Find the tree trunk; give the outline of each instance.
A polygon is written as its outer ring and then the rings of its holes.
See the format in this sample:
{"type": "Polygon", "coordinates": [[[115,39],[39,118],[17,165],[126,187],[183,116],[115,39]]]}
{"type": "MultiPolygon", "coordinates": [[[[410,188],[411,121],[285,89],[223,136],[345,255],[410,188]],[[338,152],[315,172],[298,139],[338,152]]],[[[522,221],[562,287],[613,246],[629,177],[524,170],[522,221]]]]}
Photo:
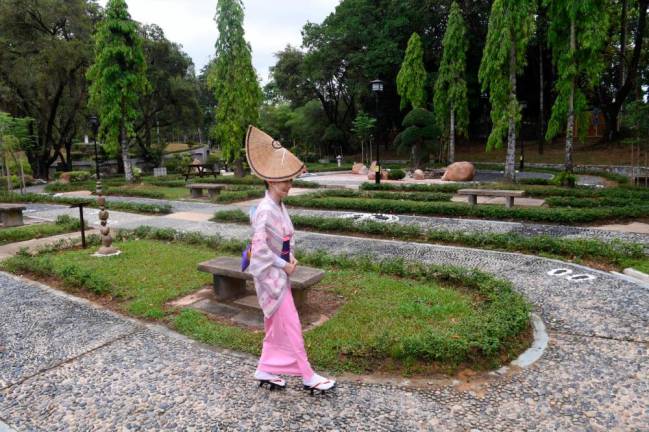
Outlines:
{"type": "Polygon", "coordinates": [[[244,175],[243,162],[242,158],[237,158],[234,162],[234,175],[237,177],[243,177],[244,175]]]}
{"type": "MultiPolygon", "coordinates": [[[[506,157],[504,177],[506,182],[513,182],[515,175],[515,161],[516,139],[516,124],[515,117],[510,116],[509,120],[508,135],[507,153],[506,157]]],[[[510,103],[516,103],[516,47],[512,36],[510,52],[509,72],[510,88],[510,103]]]]}
{"type": "MultiPolygon", "coordinates": [[[[573,76],[571,83],[570,97],[568,103],[568,114],[566,136],[565,159],[565,171],[569,173],[573,173],[573,149],[574,127],[575,118],[574,105],[575,83],[575,77],[573,76]]],[[[575,62],[576,41],[575,28],[575,22],[572,18],[570,26],[570,50],[572,62],[575,62]]]]}
{"type": "Polygon", "coordinates": [[[133,176],[130,158],[128,153],[129,147],[126,135],[124,125],[120,129],[120,137],[121,151],[125,177],[126,182],[131,183],[133,182],[133,176]]]}
{"type": "Polygon", "coordinates": [[[539,127],[538,148],[538,152],[541,156],[544,152],[545,134],[545,119],[544,96],[544,72],[543,49],[543,45],[539,40],[539,127]]]}
{"type": "MultiPolygon", "coordinates": [[[[627,0],[622,0],[622,8],[620,26],[620,43],[619,78],[619,85],[621,89],[624,85],[625,77],[626,49],[627,9],[627,0]]],[[[615,130],[618,134],[621,127],[622,115],[618,115],[615,125],[615,130]]]]}
{"type": "Polygon", "coordinates": [[[448,159],[450,164],[454,162],[455,154],[455,114],[454,107],[451,107],[450,116],[450,125],[449,140],[448,159]]]}

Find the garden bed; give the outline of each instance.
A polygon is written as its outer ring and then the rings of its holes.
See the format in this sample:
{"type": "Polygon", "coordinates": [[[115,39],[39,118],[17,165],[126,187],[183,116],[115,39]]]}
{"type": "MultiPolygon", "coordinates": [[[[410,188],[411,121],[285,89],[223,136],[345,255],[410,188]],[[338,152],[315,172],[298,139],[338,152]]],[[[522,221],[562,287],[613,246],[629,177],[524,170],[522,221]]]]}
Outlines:
{"type": "MultiPolygon", "coordinates": [[[[337,372],[350,371],[356,373],[388,370],[402,374],[456,371],[458,367],[492,368],[511,359],[529,345],[528,305],[509,283],[479,272],[459,268],[411,264],[398,260],[378,262],[365,258],[346,258],[319,253],[297,256],[301,263],[325,269],[328,274],[318,288],[342,297],[345,302],[330,320],[305,334],[306,346],[313,366],[337,372]]],[[[217,238],[203,238],[199,235],[144,228],[119,234],[115,245],[123,251],[119,256],[98,260],[87,250],[50,251],[34,257],[20,255],[2,263],[2,268],[15,273],[29,273],[44,278],[54,278],[64,284],[114,301],[118,309],[130,315],[163,322],[183,333],[204,342],[257,355],[261,347],[262,333],[215,321],[195,310],[165,307],[168,301],[195,291],[210,281],[209,275],[196,271],[196,264],[215,255],[239,253],[243,245],[237,242],[224,242],[217,238]]]]}
{"type": "MultiPolygon", "coordinates": [[[[587,263],[591,266],[605,270],[621,270],[632,265],[649,265],[649,258],[645,255],[643,245],[616,240],[608,242],[591,239],[574,239],[558,238],[546,235],[536,235],[532,236],[514,233],[465,232],[431,229],[426,229],[414,224],[384,223],[369,221],[360,222],[345,218],[293,215],[291,219],[295,228],[309,231],[359,235],[387,239],[397,239],[403,241],[412,241],[437,244],[445,244],[484,249],[526,253],[567,260],[578,263],[587,263]]],[[[242,211],[238,209],[217,211],[212,220],[219,222],[249,223],[249,217],[242,211]]]]}
{"type": "Polygon", "coordinates": [[[62,215],[57,218],[55,222],[39,223],[8,228],[0,228],[0,245],[33,239],[41,238],[71,232],[79,231],[81,226],[79,219],[76,219],[66,215],[62,215]]]}

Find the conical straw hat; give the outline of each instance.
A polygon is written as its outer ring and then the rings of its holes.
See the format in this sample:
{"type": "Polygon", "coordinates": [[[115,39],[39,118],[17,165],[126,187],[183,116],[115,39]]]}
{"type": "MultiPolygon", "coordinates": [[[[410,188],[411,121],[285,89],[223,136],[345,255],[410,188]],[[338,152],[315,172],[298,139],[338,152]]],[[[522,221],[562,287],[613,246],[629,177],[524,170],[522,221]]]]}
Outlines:
{"type": "Polygon", "coordinates": [[[259,177],[267,181],[283,181],[295,178],[305,171],[305,167],[304,163],[270,136],[257,128],[251,125],[248,129],[246,137],[246,156],[250,167],[253,173],[259,177]]]}

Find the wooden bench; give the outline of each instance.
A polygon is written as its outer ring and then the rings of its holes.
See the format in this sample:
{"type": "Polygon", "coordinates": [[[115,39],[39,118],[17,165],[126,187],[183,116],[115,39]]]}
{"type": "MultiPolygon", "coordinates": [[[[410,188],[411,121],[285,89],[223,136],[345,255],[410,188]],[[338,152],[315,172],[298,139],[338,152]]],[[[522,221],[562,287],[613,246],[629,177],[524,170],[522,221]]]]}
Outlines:
{"type": "Polygon", "coordinates": [[[23,216],[23,212],[26,208],[26,206],[21,204],[0,204],[0,218],[2,222],[4,227],[11,227],[20,226],[24,225],[23,216]]]}
{"type": "Polygon", "coordinates": [[[477,196],[506,197],[506,207],[509,208],[513,207],[515,197],[525,197],[525,192],[521,190],[501,190],[479,189],[461,189],[456,193],[459,195],[464,195],[468,196],[468,200],[469,204],[473,205],[477,205],[477,196]]]}
{"type": "MultiPolygon", "coordinates": [[[[213,286],[216,297],[219,301],[227,300],[242,299],[246,298],[246,281],[253,278],[251,274],[246,272],[241,272],[241,263],[239,258],[229,257],[221,257],[203,262],[198,265],[198,270],[213,274],[213,286]]],[[[320,281],[324,277],[325,272],[319,269],[298,265],[295,272],[290,277],[290,279],[294,301],[297,308],[301,309],[305,302],[306,290],[320,281]]],[[[255,296],[250,296],[254,298],[240,303],[250,307],[259,308],[257,304],[255,296]]]]}
{"type": "Polygon", "coordinates": [[[185,186],[190,189],[192,199],[193,198],[199,198],[203,197],[203,189],[207,190],[210,198],[211,198],[219,194],[221,190],[225,189],[225,185],[218,184],[204,183],[196,183],[190,184],[185,186]]]}

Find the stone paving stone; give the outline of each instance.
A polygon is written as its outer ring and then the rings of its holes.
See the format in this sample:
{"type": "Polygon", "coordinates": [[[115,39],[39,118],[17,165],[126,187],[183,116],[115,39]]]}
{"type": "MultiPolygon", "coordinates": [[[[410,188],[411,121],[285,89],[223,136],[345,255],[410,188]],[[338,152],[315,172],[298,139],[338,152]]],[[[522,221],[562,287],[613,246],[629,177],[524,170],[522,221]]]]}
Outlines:
{"type": "Polygon", "coordinates": [[[18,430],[77,431],[92,425],[92,430],[253,430],[384,430],[388,431],[441,430],[641,430],[649,423],[649,353],[646,344],[552,334],[550,346],[539,362],[527,369],[511,369],[502,376],[492,376],[476,382],[433,383],[417,389],[381,384],[365,384],[342,380],[334,393],[321,397],[311,397],[303,391],[299,378],[289,378],[287,390],[272,392],[258,388],[251,378],[257,361],[253,357],[209,349],[181,338],[175,338],[152,329],[146,329],[3,391],[0,395],[0,409],[18,430]]]}
{"type": "Polygon", "coordinates": [[[102,345],[132,332],[136,326],[112,313],[70,300],[52,290],[46,290],[37,284],[27,283],[0,271],[0,317],[0,388],[6,387],[47,369],[61,364],[102,345]]]}

